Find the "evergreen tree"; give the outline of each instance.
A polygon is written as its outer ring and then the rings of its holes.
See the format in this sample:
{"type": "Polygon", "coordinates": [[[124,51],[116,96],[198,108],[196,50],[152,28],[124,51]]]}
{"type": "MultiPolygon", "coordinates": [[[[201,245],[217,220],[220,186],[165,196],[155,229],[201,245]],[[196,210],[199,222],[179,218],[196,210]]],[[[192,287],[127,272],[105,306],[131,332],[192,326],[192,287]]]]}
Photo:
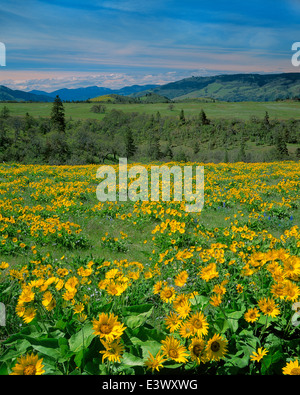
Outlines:
{"type": "Polygon", "coordinates": [[[164,154],[164,156],[168,159],[172,160],[173,158],[173,152],[170,146],[168,145],[166,150],[164,154]]]}
{"type": "Polygon", "coordinates": [[[265,114],[264,120],[264,124],[267,126],[269,126],[270,122],[269,124],[269,115],[267,111],[265,114]]]}
{"type": "Polygon", "coordinates": [[[162,154],[160,148],[160,140],[158,135],[156,134],[152,135],[149,142],[149,155],[152,160],[158,160],[161,158],[162,154]]]}
{"type": "Polygon", "coordinates": [[[182,109],[180,112],[179,118],[181,125],[185,124],[185,120],[186,122],[184,112],[182,109]]]}
{"type": "Polygon", "coordinates": [[[198,141],[196,141],[194,147],[194,154],[197,154],[200,150],[200,146],[198,141]]]}
{"type": "Polygon", "coordinates": [[[58,131],[65,132],[66,123],[65,122],[65,114],[63,104],[61,100],[58,95],[57,95],[53,103],[51,114],[51,121],[53,125],[58,131]]]}
{"type": "Polygon", "coordinates": [[[210,122],[207,117],[203,109],[201,109],[201,111],[199,115],[200,124],[203,125],[208,125],[210,122]]]}
{"type": "Polygon", "coordinates": [[[284,134],[279,132],[276,138],[276,145],[277,159],[285,159],[289,155],[286,143],[284,138],[284,134]]]}
{"type": "Polygon", "coordinates": [[[132,157],[135,153],[137,149],[136,145],[135,145],[131,129],[129,128],[128,128],[125,135],[125,153],[127,158],[128,158],[132,157]]]}

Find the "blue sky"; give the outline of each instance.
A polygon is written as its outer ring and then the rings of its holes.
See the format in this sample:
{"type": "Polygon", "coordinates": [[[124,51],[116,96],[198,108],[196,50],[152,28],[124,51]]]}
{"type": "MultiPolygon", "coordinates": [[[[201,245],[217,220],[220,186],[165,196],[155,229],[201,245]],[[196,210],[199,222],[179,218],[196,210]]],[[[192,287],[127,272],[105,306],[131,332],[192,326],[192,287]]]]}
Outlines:
{"type": "Polygon", "coordinates": [[[78,0],[9,0],[0,2],[0,41],[6,45],[6,67],[0,67],[0,84],[13,88],[26,90],[39,89],[50,91],[64,87],[73,88],[94,85],[116,88],[132,84],[164,83],[195,75],[212,75],[228,73],[242,73],[299,72],[291,63],[291,47],[294,41],[300,41],[300,0],[294,0],[227,0],[201,0],[195,1],[149,0],[145,1],[131,0],[106,0],[102,1],[78,0]]]}

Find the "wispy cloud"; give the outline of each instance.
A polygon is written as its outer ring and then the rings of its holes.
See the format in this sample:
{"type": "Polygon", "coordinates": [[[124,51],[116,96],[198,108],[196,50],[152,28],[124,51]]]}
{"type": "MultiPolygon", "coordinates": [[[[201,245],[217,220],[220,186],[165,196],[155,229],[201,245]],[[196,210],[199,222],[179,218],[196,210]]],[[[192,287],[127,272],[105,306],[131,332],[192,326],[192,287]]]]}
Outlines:
{"type": "Polygon", "coordinates": [[[163,81],[171,75],[177,76],[190,74],[195,70],[205,70],[209,73],[226,72],[262,72],[293,71],[290,60],[291,56],[290,50],[292,42],[298,40],[300,6],[298,0],[254,0],[250,2],[215,0],[187,1],[155,0],[142,1],[134,0],[29,0],[25,2],[18,0],[12,0],[0,3],[0,40],[6,44],[7,52],[7,69],[0,69],[0,84],[11,80],[10,85],[39,86],[57,87],[60,83],[92,85],[95,80],[98,84],[138,83],[150,75],[157,81],[163,81]],[[25,78],[25,72],[33,72],[42,76],[38,78],[25,78]],[[16,80],[7,77],[8,73],[15,71],[16,80]],[[65,77],[73,76],[75,80],[69,80],[65,77]],[[28,81],[23,84],[16,81],[28,81]]]}

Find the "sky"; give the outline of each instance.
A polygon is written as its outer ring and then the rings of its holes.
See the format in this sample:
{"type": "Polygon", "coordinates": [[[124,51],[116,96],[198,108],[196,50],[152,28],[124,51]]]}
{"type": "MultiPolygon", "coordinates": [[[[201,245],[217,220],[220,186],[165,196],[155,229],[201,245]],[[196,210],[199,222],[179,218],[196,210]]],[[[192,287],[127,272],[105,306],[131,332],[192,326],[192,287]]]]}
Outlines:
{"type": "Polygon", "coordinates": [[[10,88],[28,91],[35,89],[49,92],[62,88],[76,88],[96,85],[115,89],[136,84],[162,84],[192,76],[207,76],[223,74],[300,72],[300,68],[292,65],[292,43],[300,41],[300,0],[161,0],[25,0],[0,0],[0,42],[4,43],[6,50],[6,65],[0,67],[0,84],[10,88]]]}

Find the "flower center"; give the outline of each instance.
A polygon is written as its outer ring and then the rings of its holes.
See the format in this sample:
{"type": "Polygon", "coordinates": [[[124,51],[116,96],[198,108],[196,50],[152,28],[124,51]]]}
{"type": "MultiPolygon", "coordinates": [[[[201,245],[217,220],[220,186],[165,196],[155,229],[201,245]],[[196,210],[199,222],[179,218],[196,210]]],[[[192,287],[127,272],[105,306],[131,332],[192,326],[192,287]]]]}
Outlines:
{"type": "Polygon", "coordinates": [[[24,375],[35,375],[36,371],[36,369],[34,365],[29,365],[25,367],[24,370],[24,375]]]}
{"type": "Polygon", "coordinates": [[[291,375],[300,375],[300,367],[296,368],[298,367],[294,368],[291,370],[291,375]]]}
{"type": "Polygon", "coordinates": [[[193,351],[194,355],[198,356],[200,355],[202,351],[202,347],[200,345],[196,345],[193,347],[193,351]]]}
{"type": "Polygon", "coordinates": [[[100,327],[100,331],[105,334],[107,334],[111,332],[111,329],[109,325],[107,324],[102,324],[100,327]]]}
{"type": "Polygon", "coordinates": [[[215,341],[211,343],[211,349],[214,353],[215,352],[219,351],[220,347],[220,346],[219,342],[215,341]]]}
{"type": "Polygon", "coordinates": [[[171,358],[177,358],[178,357],[178,353],[177,350],[173,349],[170,349],[169,352],[169,354],[171,358]]]}
{"type": "Polygon", "coordinates": [[[165,290],[165,296],[166,298],[170,298],[173,294],[171,290],[167,290],[166,292],[165,290]]]}
{"type": "Polygon", "coordinates": [[[198,328],[196,329],[201,329],[203,325],[202,326],[202,321],[198,319],[197,318],[194,322],[194,327],[198,328]]]}

